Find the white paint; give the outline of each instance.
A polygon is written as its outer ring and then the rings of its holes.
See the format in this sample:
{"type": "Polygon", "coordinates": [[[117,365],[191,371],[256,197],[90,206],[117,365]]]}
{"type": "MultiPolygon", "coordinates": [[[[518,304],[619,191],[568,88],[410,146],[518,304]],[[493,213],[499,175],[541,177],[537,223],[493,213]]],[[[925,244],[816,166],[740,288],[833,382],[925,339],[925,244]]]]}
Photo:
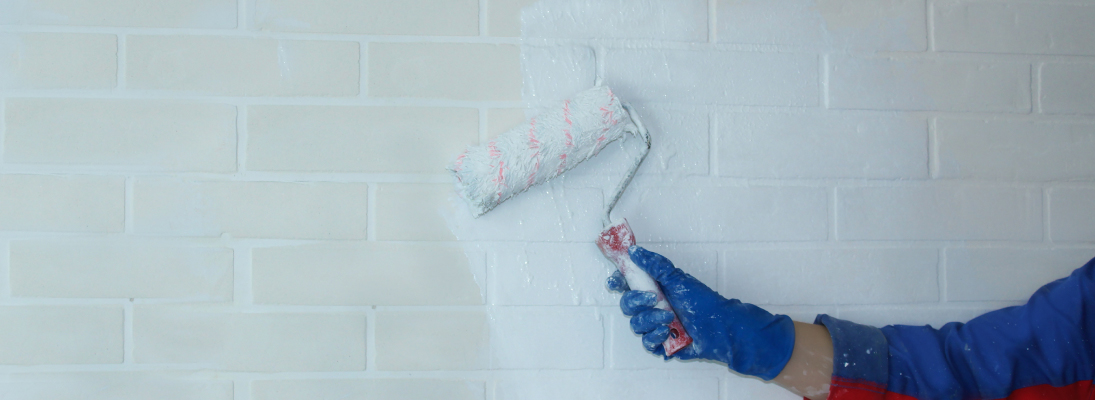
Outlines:
{"type": "Polygon", "coordinates": [[[16,72],[17,68],[25,56],[26,51],[25,46],[25,40],[19,36],[11,35],[0,35],[0,88],[16,87],[18,74],[16,72]]]}
{"type": "Polygon", "coordinates": [[[719,43],[764,44],[798,46],[813,49],[885,51],[924,51],[927,46],[925,2],[921,0],[888,0],[865,2],[854,0],[731,0],[719,2],[717,9],[717,34],[719,43]]]}
{"type": "Polygon", "coordinates": [[[582,307],[560,308],[536,307],[532,308],[512,307],[496,307],[492,310],[490,331],[491,351],[491,367],[495,369],[550,369],[559,370],[598,369],[603,367],[603,324],[596,308],[582,307]]]}
{"type": "MultiPolygon", "coordinates": [[[[874,52],[925,51],[928,46],[925,1],[894,0],[862,7],[847,1],[717,1],[717,16],[709,19],[706,5],[684,0],[664,2],[542,1],[523,11],[523,95],[533,117],[549,105],[603,79],[649,125],[654,149],[613,216],[629,218],[640,243],[665,252],[688,272],[699,271],[703,280],[736,296],[809,321],[816,312],[839,314],[841,308],[872,323],[887,323],[875,312],[894,311],[893,322],[903,322],[902,313],[934,321],[992,307],[968,306],[956,314],[952,305],[896,308],[891,305],[946,301],[937,266],[947,263],[936,244],[910,246],[902,242],[924,230],[954,240],[978,232],[1018,225],[1022,235],[1041,235],[1028,213],[968,219],[979,226],[948,226],[957,216],[941,216],[926,208],[901,216],[874,215],[872,225],[897,227],[900,242],[870,243],[894,235],[874,230],[864,235],[833,223],[861,219],[841,193],[894,186],[918,196],[932,196],[937,186],[914,184],[931,178],[933,115],[908,110],[1013,112],[1030,106],[1022,63],[988,59],[937,60],[934,56],[878,57],[874,52]],[[817,277],[839,279],[849,273],[867,291],[835,291],[817,277]],[[679,41],[705,42],[708,19],[721,47],[670,45],[679,41]],[[749,254],[752,265],[773,265],[769,274],[752,274],[740,255],[749,254]],[[679,246],[712,252],[698,259],[673,249],[679,246]],[[833,94],[836,107],[885,111],[844,111],[827,108],[833,94]],[[925,221],[928,226],[900,225],[905,219],[925,221]],[[856,234],[856,242],[843,242],[844,234],[856,234]],[[666,26],[689,24],[666,33],[666,26]]],[[[555,179],[513,198],[477,220],[461,212],[449,216],[450,228],[472,253],[487,251],[487,303],[495,305],[491,339],[494,368],[600,368],[569,348],[592,343],[570,343],[561,352],[530,351],[528,335],[550,343],[558,335],[575,335],[576,322],[543,323],[558,318],[539,307],[608,305],[600,314],[609,317],[609,368],[722,373],[723,367],[694,363],[662,362],[646,355],[610,296],[589,295],[614,267],[588,245],[600,228],[596,214],[639,149],[624,140],[555,179]]],[[[496,387],[495,398],[538,398],[559,390],[553,385],[503,383],[496,387]]],[[[771,396],[787,395],[782,390],[719,374],[734,391],[719,398],[736,399],[739,389],[771,396]]],[[[606,396],[613,383],[565,381],[574,396],[606,396]]],[[[957,191],[958,202],[978,192],[972,188],[957,191]]]]}
{"type": "MultiPolygon", "coordinates": [[[[614,0],[578,1],[570,0],[543,0],[523,10],[522,15],[522,32],[524,40],[547,39],[635,39],[698,42],[707,41],[707,0],[674,0],[652,1],[614,0]]],[[[542,77],[532,77],[539,81],[542,77]]]]}
{"type": "Polygon", "coordinates": [[[584,46],[568,47],[558,47],[523,45],[521,51],[523,77],[540,77],[536,79],[524,79],[522,93],[523,99],[535,106],[547,106],[571,97],[577,93],[596,85],[596,57],[592,48],[584,46]]]}

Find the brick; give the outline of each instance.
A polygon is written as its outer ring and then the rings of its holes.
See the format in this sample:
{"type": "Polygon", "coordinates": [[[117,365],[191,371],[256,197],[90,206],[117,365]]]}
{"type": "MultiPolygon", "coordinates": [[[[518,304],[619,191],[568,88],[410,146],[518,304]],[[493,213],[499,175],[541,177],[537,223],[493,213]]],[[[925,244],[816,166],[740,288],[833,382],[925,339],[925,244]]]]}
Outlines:
{"type": "Polygon", "coordinates": [[[365,315],[346,313],[242,313],[213,308],[197,309],[174,306],[136,306],[133,319],[134,359],[138,364],[196,364],[216,370],[267,372],[308,371],[361,371],[365,369],[365,315]]]}
{"type": "Polygon", "coordinates": [[[810,54],[768,53],[679,50],[610,50],[605,57],[605,81],[622,99],[639,103],[654,102],[665,102],[695,104],[723,104],[789,106],[817,106],[819,96],[818,56],[810,54]]]}
{"type": "MultiPolygon", "coordinates": [[[[668,258],[676,267],[693,276],[710,287],[716,287],[718,281],[717,276],[718,271],[717,252],[709,246],[684,245],[676,243],[640,243],[639,245],[649,250],[660,254],[668,258]]],[[[618,301],[614,301],[611,305],[617,305],[618,301]]]]}
{"type": "Polygon", "coordinates": [[[361,242],[354,244],[329,244],[283,247],[257,248],[253,250],[253,284],[254,302],[261,304],[350,305],[478,305],[483,303],[479,289],[472,276],[468,260],[461,248],[427,244],[406,244],[375,242],[361,242]]]}
{"type": "Polygon", "coordinates": [[[924,0],[890,0],[866,3],[844,0],[819,3],[801,0],[790,0],[759,2],[745,2],[729,0],[720,0],[717,6],[718,14],[717,39],[722,43],[762,44],[879,51],[923,51],[927,49],[926,9],[924,0]]]}
{"type": "Polygon", "coordinates": [[[465,108],[318,106],[271,106],[250,106],[248,112],[248,156],[246,166],[247,170],[266,171],[342,172],[407,173],[445,173],[444,169],[466,145],[478,143],[478,110],[465,108]]]}
{"type": "Polygon", "coordinates": [[[500,134],[520,125],[526,121],[525,110],[518,108],[493,108],[487,110],[487,136],[489,140],[495,138],[500,134]]]}
{"type": "Polygon", "coordinates": [[[0,306],[0,318],[5,322],[6,328],[0,331],[0,364],[32,365],[55,364],[120,364],[123,360],[123,313],[121,307],[113,306],[84,307],[72,306],[0,306]]]}
{"type": "Polygon", "coordinates": [[[71,373],[48,373],[14,374],[5,376],[5,384],[0,389],[0,396],[6,400],[80,399],[87,400],[142,400],[146,399],[179,400],[201,399],[214,400],[233,400],[233,381],[217,378],[200,378],[186,373],[104,372],[73,372],[71,373]]]}
{"type": "MultiPolygon", "coordinates": [[[[726,392],[735,394],[730,399],[758,399],[781,400],[799,400],[801,396],[797,396],[777,385],[756,379],[727,379],[725,382],[726,392]]],[[[809,390],[813,388],[806,388],[809,390]]]]}
{"type": "Polygon", "coordinates": [[[1042,240],[1042,198],[1040,190],[1033,188],[947,184],[922,186],[838,188],[837,223],[837,235],[840,240],[995,240],[1038,241],[1042,240]]]}
{"type": "Polygon", "coordinates": [[[6,104],[5,161],[13,163],[81,165],[149,168],[159,170],[209,172],[231,172],[236,170],[236,108],[228,105],[155,100],[36,99],[11,99],[6,104]]]}
{"type": "Polygon", "coordinates": [[[806,114],[764,113],[732,113],[719,115],[719,174],[723,176],[754,178],[851,178],[874,179],[923,179],[928,177],[927,126],[923,118],[907,116],[882,116],[864,113],[821,113],[811,112],[806,114]]]}
{"type": "Polygon", "coordinates": [[[938,148],[939,176],[947,178],[970,178],[1024,180],[1057,180],[1095,178],[1095,160],[1089,156],[1095,153],[1095,124],[1061,123],[1046,123],[1005,120],[977,120],[939,119],[936,123],[936,137],[938,148]]]}
{"type": "Polygon", "coordinates": [[[645,370],[654,369],[671,370],[685,369],[694,370],[725,371],[727,365],[705,360],[696,360],[682,361],[678,359],[668,360],[647,351],[642,345],[641,335],[635,334],[630,327],[630,317],[623,315],[618,308],[613,308],[609,313],[609,327],[611,338],[609,342],[611,347],[609,352],[612,365],[611,369],[628,370],[645,370]]]}
{"type": "Polygon", "coordinates": [[[1095,250],[1087,249],[1025,249],[1003,248],[951,248],[946,250],[947,301],[1022,301],[1027,299],[1041,286],[1055,280],[1067,277],[1073,270],[1082,266],[1095,256],[1095,250]]]}
{"type": "Polygon", "coordinates": [[[656,376],[640,376],[631,373],[631,379],[616,378],[588,380],[582,384],[575,384],[572,380],[544,378],[520,379],[501,379],[495,384],[495,400],[541,400],[562,399],[585,400],[626,400],[638,398],[677,398],[701,400],[719,400],[719,383],[717,378],[668,378],[663,371],[656,376]]]}
{"type": "Polygon", "coordinates": [[[1095,114],[1095,64],[1079,64],[1047,63],[1040,69],[1041,95],[1042,112],[1049,114],[1095,114]]]}
{"type": "Polygon", "coordinates": [[[254,14],[256,27],[261,30],[270,31],[386,35],[471,36],[479,35],[479,9],[477,0],[442,1],[438,0],[417,0],[393,2],[378,0],[367,1],[335,0],[312,1],[306,0],[268,0],[257,2],[254,14]]]}
{"type": "Polygon", "coordinates": [[[251,386],[252,400],[302,400],[360,398],[374,400],[432,399],[471,400],[483,400],[485,395],[484,383],[479,381],[442,380],[437,379],[313,379],[309,380],[261,380],[253,381],[251,386]]]}
{"type": "Polygon", "coordinates": [[[141,178],[134,182],[134,228],[137,233],[154,235],[219,236],[226,233],[236,237],[257,238],[333,239],[365,239],[367,185],[352,183],[299,183],[219,181],[196,181],[167,178],[141,178]]]}
{"type": "Polygon", "coordinates": [[[582,91],[594,86],[597,74],[596,57],[591,47],[543,47],[526,45],[521,47],[522,67],[523,78],[522,99],[535,105],[557,107],[559,103],[582,91]]]}
{"type": "MultiPolygon", "coordinates": [[[[0,89],[10,90],[29,89],[110,89],[116,87],[117,75],[117,39],[116,35],[88,34],[39,33],[24,33],[22,34],[0,34],[0,72],[0,89]]],[[[4,12],[0,11],[0,21],[2,21],[4,12]]]]}
{"type": "Polygon", "coordinates": [[[686,186],[664,187],[640,187],[630,187],[614,213],[622,216],[626,216],[640,243],[652,242],[798,241],[827,239],[827,195],[825,189],[804,187],[694,187],[686,186]]]}
{"type": "Polygon", "coordinates": [[[355,42],[279,40],[254,38],[207,36],[153,36],[131,35],[127,37],[127,88],[136,90],[169,91],[234,96],[356,96],[359,92],[360,66],[359,44],[355,42]]]}
{"type": "MultiPolygon", "coordinates": [[[[595,247],[586,243],[568,244],[529,243],[501,246],[488,252],[488,268],[491,305],[618,305],[620,295],[607,291],[604,280],[617,268],[595,247]]],[[[716,261],[714,251],[653,244],[644,244],[649,250],[658,252],[670,258],[681,268],[705,282],[715,283],[716,261]]]]}
{"type": "Polygon", "coordinates": [[[1050,227],[1050,236],[1054,242],[1095,242],[1095,189],[1085,188],[1054,188],[1049,191],[1050,227]]]}
{"type": "Polygon", "coordinates": [[[37,0],[32,2],[25,1],[7,2],[0,4],[0,24],[51,25],[131,27],[176,28],[235,28],[237,20],[237,6],[234,0],[165,0],[152,3],[141,0],[37,0]]]}
{"type": "Polygon", "coordinates": [[[522,9],[536,3],[537,0],[488,0],[486,4],[487,24],[487,34],[491,36],[518,37],[522,35],[522,9]]]}
{"type": "Polygon", "coordinates": [[[605,280],[615,267],[604,257],[596,247],[587,243],[569,244],[527,243],[501,247],[488,253],[488,276],[491,304],[496,305],[610,305],[618,304],[618,299],[605,288],[605,280]]]}
{"type": "Polygon", "coordinates": [[[10,282],[12,295],[22,297],[97,298],[173,298],[206,301],[224,301],[232,298],[233,267],[233,251],[222,247],[191,246],[130,240],[19,240],[10,243],[10,282]]]}
{"type": "MultiPolygon", "coordinates": [[[[457,201],[456,211],[450,224],[456,237],[463,241],[530,241],[549,242],[572,241],[589,241],[603,229],[601,221],[604,211],[601,190],[588,187],[567,188],[554,184],[536,186],[506,201],[491,211],[477,218],[472,217],[463,200],[457,201]]],[[[617,183],[621,175],[616,174],[612,184],[617,183]]]]}
{"type": "Polygon", "coordinates": [[[706,42],[708,37],[708,3],[703,0],[679,0],[652,2],[637,6],[625,0],[604,1],[606,2],[541,3],[535,4],[522,11],[523,37],[530,38],[570,39],[645,39],[663,41],[706,42]],[[620,17],[622,10],[626,10],[626,17],[620,17]]]}
{"type": "Polygon", "coordinates": [[[460,201],[451,184],[377,184],[376,197],[376,239],[398,241],[447,241],[457,239],[449,228],[443,216],[452,213],[451,207],[460,201]]]}
{"type": "Polygon", "coordinates": [[[720,274],[719,291],[748,303],[764,304],[893,304],[939,301],[938,272],[939,257],[937,249],[784,249],[780,250],[744,250],[723,252],[720,256],[720,274]],[[784,279],[793,275],[796,279],[784,279]]]}
{"type": "Polygon", "coordinates": [[[1007,306],[1019,304],[1006,304],[967,306],[942,305],[938,304],[926,304],[911,306],[898,305],[892,306],[861,306],[841,307],[837,317],[872,326],[880,327],[888,325],[912,325],[917,326],[930,325],[938,329],[949,322],[960,322],[964,323],[987,312],[1007,306]]]}
{"type": "Polygon", "coordinates": [[[638,174],[661,174],[706,175],[710,172],[710,132],[707,112],[700,107],[664,107],[644,105],[635,105],[636,113],[652,136],[652,148],[639,170],[638,174]]]}
{"type": "Polygon", "coordinates": [[[955,60],[935,60],[880,58],[862,58],[846,56],[833,56],[829,62],[829,107],[842,109],[911,110],[970,111],[1027,113],[1031,108],[1030,65],[1023,63],[999,62],[982,62],[955,60]]]}
{"type": "Polygon", "coordinates": [[[368,92],[370,97],[396,97],[429,98],[474,101],[521,101],[521,80],[519,47],[512,45],[446,43],[370,43],[368,47],[368,92]]]}
{"type": "Polygon", "coordinates": [[[489,368],[488,324],[487,313],[480,311],[376,311],[376,365],[379,370],[480,370],[489,368]]]}
{"type": "Polygon", "coordinates": [[[124,223],[124,182],[122,178],[106,177],[34,175],[0,175],[0,231],[104,232],[122,232],[124,223]]]}
{"type": "Polygon", "coordinates": [[[1090,28],[1095,22],[1095,8],[1090,5],[992,3],[945,1],[934,5],[935,49],[942,51],[1001,53],[1040,54],[1095,55],[1095,33],[1090,28]]]}
{"type": "Polygon", "coordinates": [[[504,307],[493,309],[491,324],[491,335],[492,369],[602,369],[604,331],[600,317],[595,309],[585,308],[504,307]]]}

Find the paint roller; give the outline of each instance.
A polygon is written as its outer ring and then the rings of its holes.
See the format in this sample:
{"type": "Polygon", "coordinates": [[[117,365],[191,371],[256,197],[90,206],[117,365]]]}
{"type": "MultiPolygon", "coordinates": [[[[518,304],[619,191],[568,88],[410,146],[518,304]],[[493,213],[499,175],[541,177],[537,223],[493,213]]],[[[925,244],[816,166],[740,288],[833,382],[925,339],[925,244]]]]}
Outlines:
{"type": "MultiPolygon", "coordinates": [[[[603,216],[603,230],[595,242],[605,256],[616,265],[632,289],[654,292],[657,297],[657,308],[673,311],[655,281],[629,259],[628,248],[636,243],[633,232],[625,219],[612,220],[611,212],[650,150],[651,137],[632,108],[618,99],[608,87],[599,85],[582,92],[501,135],[482,146],[472,146],[458,156],[449,169],[455,176],[457,192],[468,204],[477,218],[510,198],[562,174],[582,162],[596,155],[610,143],[629,135],[644,141],[646,146],[617,186],[603,216]]],[[[693,342],[676,316],[670,326],[670,336],[664,343],[665,355],[670,355],[693,342]]]]}

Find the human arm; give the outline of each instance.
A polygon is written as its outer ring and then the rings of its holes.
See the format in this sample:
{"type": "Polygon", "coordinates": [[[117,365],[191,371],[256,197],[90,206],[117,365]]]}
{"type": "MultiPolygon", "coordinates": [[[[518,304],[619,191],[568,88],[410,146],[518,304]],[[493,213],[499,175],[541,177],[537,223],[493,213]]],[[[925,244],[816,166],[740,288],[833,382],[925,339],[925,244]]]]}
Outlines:
{"type": "Polygon", "coordinates": [[[825,326],[794,321],[795,339],[792,355],[786,365],[772,382],[798,395],[815,400],[821,400],[827,398],[833,369],[833,348],[830,335],[825,326]]]}
{"type": "MultiPolygon", "coordinates": [[[[813,324],[793,323],[793,329],[769,329],[786,317],[774,316],[754,306],[722,298],[660,256],[637,248],[632,254],[632,260],[656,277],[696,344],[726,348],[727,358],[710,357],[711,348],[699,352],[689,346],[673,356],[680,358],[705,358],[725,362],[734,370],[768,379],[795,393],[814,399],[826,398],[825,391],[817,390],[826,375],[832,376],[825,388],[833,399],[1031,399],[1035,398],[1082,399],[1095,392],[1095,266],[1094,259],[1065,278],[1046,285],[1037,291],[1025,305],[992,311],[965,323],[950,323],[941,327],[892,325],[877,329],[821,314],[813,324]],[[688,322],[707,319],[720,321],[755,332],[726,339],[728,329],[713,329],[688,322]],[[793,346],[793,353],[783,365],[779,356],[793,346]],[[696,301],[720,306],[694,307],[696,301]],[[805,371],[807,378],[795,379],[805,371]],[[705,295],[693,298],[693,292],[705,295]]],[[[644,347],[662,356],[658,346],[663,339],[658,328],[634,323],[645,311],[631,303],[643,296],[629,291],[621,298],[621,307],[633,317],[633,328],[644,335],[644,347]]]]}

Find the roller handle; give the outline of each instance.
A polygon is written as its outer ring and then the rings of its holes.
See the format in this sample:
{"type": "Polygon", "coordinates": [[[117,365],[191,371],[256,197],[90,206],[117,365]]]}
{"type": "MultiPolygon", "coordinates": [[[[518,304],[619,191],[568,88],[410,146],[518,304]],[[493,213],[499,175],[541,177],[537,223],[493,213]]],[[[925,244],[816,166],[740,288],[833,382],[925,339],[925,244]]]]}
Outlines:
{"type": "MultiPolygon", "coordinates": [[[[627,249],[636,243],[633,232],[625,219],[614,222],[606,227],[595,242],[602,252],[610,261],[614,262],[632,290],[650,291],[656,294],[657,303],[654,307],[673,312],[671,307],[657,283],[652,277],[632,262],[627,249]]],[[[669,324],[670,334],[668,338],[663,344],[665,354],[669,356],[692,343],[692,338],[688,334],[674,312],[674,320],[669,324]]]]}

